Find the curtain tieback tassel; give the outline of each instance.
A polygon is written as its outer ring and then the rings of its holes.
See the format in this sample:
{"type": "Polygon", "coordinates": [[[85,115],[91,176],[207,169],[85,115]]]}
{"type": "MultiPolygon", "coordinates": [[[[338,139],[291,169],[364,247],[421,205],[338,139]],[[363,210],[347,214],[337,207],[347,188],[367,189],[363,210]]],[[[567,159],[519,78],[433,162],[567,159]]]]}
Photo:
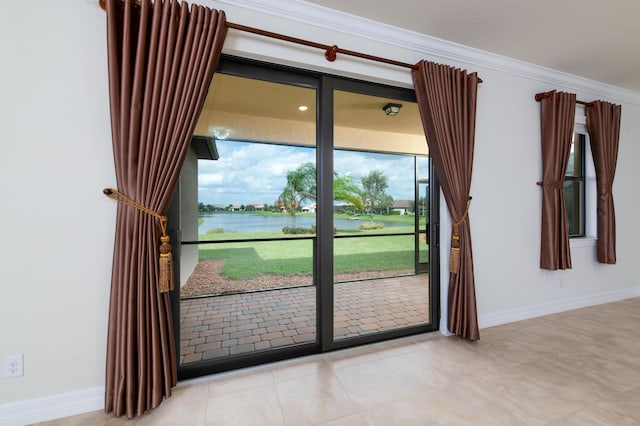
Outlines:
{"type": "Polygon", "coordinates": [[[173,247],[169,244],[170,238],[166,233],[168,220],[166,215],[162,215],[140,204],[113,188],[107,188],[103,190],[104,195],[120,203],[134,208],[155,217],[160,223],[162,234],[160,238],[161,243],[159,249],[160,253],[159,258],[159,273],[158,291],[162,293],[167,292],[174,289],[173,261],[171,252],[173,247]]]}
{"type": "Polygon", "coordinates": [[[472,198],[470,195],[469,197],[466,208],[461,218],[457,221],[453,223],[452,228],[451,244],[450,257],[450,273],[455,274],[459,273],[460,265],[460,226],[466,219],[468,215],[470,204],[472,198]]]}
{"type": "Polygon", "coordinates": [[[455,223],[453,226],[451,242],[450,259],[450,273],[456,274],[459,272],[460,260],[460,245],[459,228],[459,224],[455,223]]]}
{"type": "Polygon", "coordinates": [[[172,256],[172,247],[169,243],[170,239],[166,234],[161,237],[159,267],[160,265],[159,290],[161,292],[167,292],[174,289],[173,261],[172,256]]]}

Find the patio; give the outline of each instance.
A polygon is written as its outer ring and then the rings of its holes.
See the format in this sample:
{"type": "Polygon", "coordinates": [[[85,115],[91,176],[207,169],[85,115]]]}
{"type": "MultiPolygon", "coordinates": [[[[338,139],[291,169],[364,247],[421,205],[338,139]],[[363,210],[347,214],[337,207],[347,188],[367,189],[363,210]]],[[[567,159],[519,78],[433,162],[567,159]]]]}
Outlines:
{"type": "MultiPolygon", "coordinates": [[[[181,300],[180,364],[184,364],[291,345],[316,341],[316,286],[297,287],[181,300]]],[[[427,274],[357,281],[334,283],[334,335],[336,340],[426,323],[429,319],[429,282],[427,274]]]]}

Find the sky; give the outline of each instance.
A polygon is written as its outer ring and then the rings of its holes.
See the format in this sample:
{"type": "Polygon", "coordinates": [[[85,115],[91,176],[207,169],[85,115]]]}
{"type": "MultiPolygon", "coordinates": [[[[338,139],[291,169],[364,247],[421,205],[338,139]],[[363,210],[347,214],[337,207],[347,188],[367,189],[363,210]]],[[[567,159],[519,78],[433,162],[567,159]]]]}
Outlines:
{"type": "MultiPolygon", "coordinates": [[[[226,206],[230,204],[273,204],[278,198],[286,184],[286,175],[304,162],[315,162],[315,149],[293,146],[216,140],[219,160],[199,160],[198,189],[199,203],[226,206]]],[[[413,157],[409,156],[347,151],[336,151],[334,155],[334,169],[340,176],[351,175],[359,185],[360,178],[368,174],[371,170],[378,169],[386,175],[388,182],[387,194],[392,196],[396,200],[413,200],[413,157]]],[[[304,205],[314,201],[305,201],[304,205]]]]}

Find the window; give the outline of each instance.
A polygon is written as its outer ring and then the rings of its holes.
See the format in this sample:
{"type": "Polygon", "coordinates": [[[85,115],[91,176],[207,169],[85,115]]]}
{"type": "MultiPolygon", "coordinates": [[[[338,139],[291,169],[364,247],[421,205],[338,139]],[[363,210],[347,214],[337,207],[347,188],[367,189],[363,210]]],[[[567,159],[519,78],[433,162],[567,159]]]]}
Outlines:
{"type": "Polygon", "coordinates": [[[580,133],[576,131],[573,136],[564,185],[564,191],[568,220],[569,237],[585,237],[585,159],[586,137],[585,133],[580,133]]]}
{"type": "Polygon", "coordinates": [[[596,231],[596,214],[597,192],[595,169],[590,148],[590,141],[586,126],[586,117],[583,105],[576,105],[574,131],[571,149],[565,177],[564,192],[567,211],[569,234],[573,245],[592,244],[591,240],[595,241],[596,231]]]}

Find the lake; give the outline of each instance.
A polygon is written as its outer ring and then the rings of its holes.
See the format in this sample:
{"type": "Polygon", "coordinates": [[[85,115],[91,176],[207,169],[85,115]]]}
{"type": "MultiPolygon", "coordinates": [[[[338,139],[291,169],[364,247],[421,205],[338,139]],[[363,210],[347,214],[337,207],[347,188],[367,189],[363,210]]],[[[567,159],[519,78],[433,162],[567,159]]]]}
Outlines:
{"type": "MultiPolygon", "coordinates": [[[[280,232],[284,226],[291,226],[291,217],[288,213],[280,216],[266,216],[256,215],[249,213],[213,213],[199,216],[203,221],[199,226],[198,231],[200,235],[205,234],[209,231],[215,229],[224,229],[225,232],[280,232]]],[[[361,220],[338,219],[334,219],[334,226],[339,229],[356,229],[362,223],[369,219],[364,216],[361,220]]],[[[308,228],[315,224],[317,218],[306,216],[296,216],[296,223],[297,227],[308,228]]],[[[375,221],[383,224],[385,227],[402,226],[406,226],[406,224],[393,222],[387,222],[375,221]]]]}

